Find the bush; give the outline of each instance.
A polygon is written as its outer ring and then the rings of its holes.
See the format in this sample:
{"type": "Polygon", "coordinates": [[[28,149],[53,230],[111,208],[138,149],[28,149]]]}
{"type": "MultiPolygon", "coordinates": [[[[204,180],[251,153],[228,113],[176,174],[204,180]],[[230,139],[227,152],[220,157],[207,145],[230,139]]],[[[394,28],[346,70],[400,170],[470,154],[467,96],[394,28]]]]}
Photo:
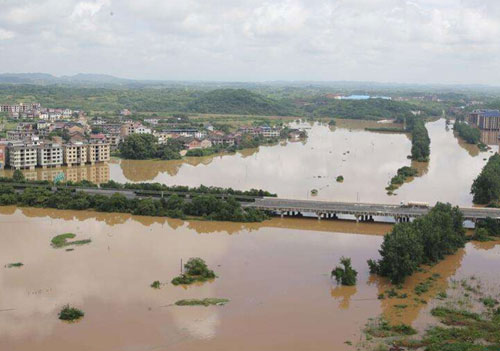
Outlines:
{"type": "Polygon", "coordinates": [[[65,305],[62,309],[59,314],[59,319],[67,321],[74,321],[84,317],[84,312],[76,308],[65,305]]]}
{"type": "Polygon", "coordinates": [[[183,284],[191,284],[196,281],[204,281],[216,278],[215,273],[209,269],[204,260],[200,258],[190,258],[186,264],[184,265],[185,273],[177,277],[172,280],[172,284],[176,285],[183,284]]]}

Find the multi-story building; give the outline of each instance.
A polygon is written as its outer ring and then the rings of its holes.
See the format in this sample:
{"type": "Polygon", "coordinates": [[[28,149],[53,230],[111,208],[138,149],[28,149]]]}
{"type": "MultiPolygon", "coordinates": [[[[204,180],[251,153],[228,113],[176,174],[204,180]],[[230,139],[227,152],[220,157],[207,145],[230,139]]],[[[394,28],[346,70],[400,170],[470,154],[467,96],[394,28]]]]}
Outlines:
{"type": "Polygon", "coordinates": [[[77,143],[64,144],[64,157],[63,162],[69,167],[76,165],[84,165],[87,161],[87,157],[88,145],[81,142],[75,142],[77,143]]]}
{"type": "Polygon", "coordinates": [[[37,146],[30,143],[27,143],[20,141],[16,142],[10,142],[8,145],[8,164],[11,168],[16,169],[34,169],[37,164],[37,146]]]}
{"type": "Polygon", "coordinates": [[[56,143],[44,143],[39,145],[37,149],[37,164],[43,168],[52,167],[60,167],[63,163],[63,149],[61,145],[56,143]]]}
{"type": "Polygon", "coordinates": [[[100,162],[106,162],[110,160],[110,144],[106,142],[94,142],[89,144],[88,143],[87,156],[87,162],[91,163],[92,164],[100,162]]]}
{"type": "Polygon", "coordinates": [[[484,130],[500,130],[500,110],[490,110],[483,109],[479,110],[475,110],[467,116],[467,122],[478,127],[479,129],[484,130]]]}

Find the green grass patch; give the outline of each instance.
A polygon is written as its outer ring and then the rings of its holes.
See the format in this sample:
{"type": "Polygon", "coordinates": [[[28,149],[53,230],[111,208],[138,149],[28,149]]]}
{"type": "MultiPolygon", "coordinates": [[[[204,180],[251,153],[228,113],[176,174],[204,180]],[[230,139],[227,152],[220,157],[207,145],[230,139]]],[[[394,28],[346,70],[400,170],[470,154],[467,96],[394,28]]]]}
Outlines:
{"type": "Polygon", "coordinates": [[[387,320],[383,319],[378,319],[371,324],[364,330],[367,334],[377,338],[382,338],[400,336],[407,336],[414,335],[418,332],[415,329],[408,325],[404,324],[391,325],[387,320]]]}
{"type": "Polygon", "coordinates": [[[75,321],[84,317],[84,312],[76,308],[65,305],[59,313],[59,319],[67,321],[75,321]]]}
{"type": "Polygon", "coordinates": [[[221,306],[226,304],[230,301],[229,299],[221,298],[207,298],[203,299],[186,299],[180,300],[175,303],[178,306],[207,306],[214,305],[221,306]]]}
{"type": "Polygon", "coordinates": [[[73,245],[82,245],[87,244],[91,242],[91,239],[78,240],[74,241],[67,241],[70,239],[74,239],[76,236],[76,234],[70,233],[65,233],[56,236],[52,238],[51,243],[52,247],[56,248],[60,248],[73,245]]]}
{"type": "Polygon", "coordinates": [[[495,299],[491,297],[484,297],[486,298],[481,298],[480,301],[482,302],[484,306],[492,308],[496,306],[499,303],[498,300],[495,299]]]}

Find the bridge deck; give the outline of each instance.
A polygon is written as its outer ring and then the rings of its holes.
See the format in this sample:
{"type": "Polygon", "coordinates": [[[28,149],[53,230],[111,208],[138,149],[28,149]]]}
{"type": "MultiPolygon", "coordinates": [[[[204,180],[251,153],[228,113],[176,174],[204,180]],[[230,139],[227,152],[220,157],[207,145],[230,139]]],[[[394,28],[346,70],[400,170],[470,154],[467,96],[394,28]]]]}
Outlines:
{"type": "MultiPolygon", "coordinates": [[[[305,212],[319,214],[348,214],[356,216],[368,215],[373,216],[402,217],[417,217],[427,214],[430,208],[409,207],[400,205],[390,204],[376,204],[360,203],[338,202],[307,200],[300,200],[273,198],[256,199],[253,203],[244,204],[244,206],[263,210],[282,212],[305,212]]],[[[460,209],[464,215],[464,218],[470,220],[482,219],[489,217],[500,219],[500,209],[486,208],[473,208],[461,207],[460,209]]]]}

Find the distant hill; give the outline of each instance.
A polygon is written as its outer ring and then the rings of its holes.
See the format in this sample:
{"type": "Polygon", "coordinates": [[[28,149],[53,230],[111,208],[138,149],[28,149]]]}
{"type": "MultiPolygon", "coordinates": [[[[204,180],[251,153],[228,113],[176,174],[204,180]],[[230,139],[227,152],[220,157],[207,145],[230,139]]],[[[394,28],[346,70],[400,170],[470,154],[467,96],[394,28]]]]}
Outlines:
{"type": "Polygon", "coordinates": [[[279,101],[257,94],[245,89],[217,89],[204,93],[192,101],[187,106],[187,111],[201,113],[230,114],[263,115],[293,115],[294,111],[291,106],[279,101]]]}

